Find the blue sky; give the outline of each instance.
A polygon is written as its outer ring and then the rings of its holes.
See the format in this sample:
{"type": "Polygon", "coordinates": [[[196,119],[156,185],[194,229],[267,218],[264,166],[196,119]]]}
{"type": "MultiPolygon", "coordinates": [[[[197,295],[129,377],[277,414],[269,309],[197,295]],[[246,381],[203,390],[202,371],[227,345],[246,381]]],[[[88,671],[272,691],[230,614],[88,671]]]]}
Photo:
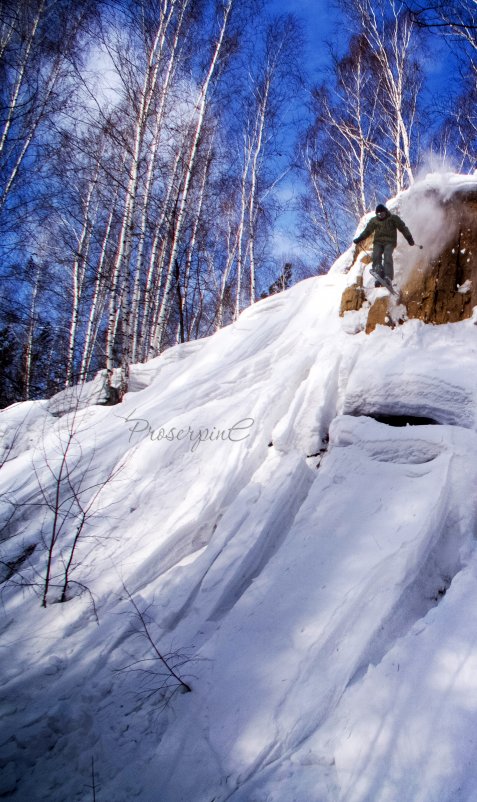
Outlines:
{"type": "Polygon", "coordinates": [[[275,11],[294,14],[298,18],[303,20],[306,39],[305,50],[306,66],[313,70],[313,68],[319,69],[324,63],[326,59],[326,52],[325,41],[332,37],[337,16],[337,12],[330,0],[273,0],[269,7],[275,11]]]}

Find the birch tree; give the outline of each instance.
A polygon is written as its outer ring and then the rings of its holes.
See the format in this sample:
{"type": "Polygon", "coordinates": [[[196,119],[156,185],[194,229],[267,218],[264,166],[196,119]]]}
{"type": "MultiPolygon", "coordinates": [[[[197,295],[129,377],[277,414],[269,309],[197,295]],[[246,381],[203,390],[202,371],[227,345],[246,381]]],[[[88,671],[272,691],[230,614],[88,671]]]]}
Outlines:
{"type": "Polygon", "coordinates": [[[283,144],[279,142],[280,129],[286,117],[287,101],[297,85],[298,70],[296,56],[300,48],[300,34],[295,19],[291,16],[284,16],[271,20],[262,35],[262,43],[258,33],[255,42],[255,52],[254,67],[249,70],[249,98],[246,105],[245,124],[242,135],[241,154],[240,204],[237,233],[237,279],[235,317],[239,314],[243,304],[253,304],[256,298],[257,262],[257,239],[259,224],[264,222],[264,212],[267,196],[271,198],[275,189],[290,170],[288,164],[281,169],[280,151],[283,144]],[[246,287],[243,278],[246,263],[248,267],[248,281],[246,287]],[[271,164],[275,165],[274,170],[269,169],[271,164]]]}
{"type": "Polygon", "coordinates": [[[187,40],[186,29],[192,16],[192,0],[164,0],[157,6],[148,10],[145,20],[138,19],[138,34],[129,48],[125,49],[119,41],[112,56],[125,80],[125,98],[132,99],[132,140],[126,143],[127,156],[127,180],[124,195],[124,202],[116,253],[113,265],[106,340],[106,367],[111,372],[114,362],[114,347],[120,317],[122,321],[122,369],[125,389],[127,385],[128,366],[132,357],[138,356],[138,329],[142,303],[145,267],[145,235],[150,201],[157,172],[157,157],[160,144],[164,142],[165,117],[175,76],[180,64],[180,55],[187,40]],[[135,57],[136,67],[131,67],[131,48],[136,49],[141,48],[135,57]]]}
{"type": "Polygon", "coordinates": [[[91,362],[98,337],[100,326],[108,296],[108,247],[110,242],[113,220],[115,215],[118,192],[119,188],[117,186],[111,202],[110,207],[101,242],[94,278],[94,286],[88,314],[80,367],[80,375],[83,380],[89,374],[91,362]]]}
{"type": "Polygon", "coordinates": [[[422,79],[416,55],[417,41],[417,28],[410,15],[406,13],[401,4],[392,0],[353,0],[351,14],[356,14],[361,35],[368,44],[376,62],[380,83],[378,97],[382,121],[380,133],[383,143],[379,150],[379,157],[383,168],[389,173],[388,184],[391,192],[398,193],[414,181],[414,169],[415,149],[413,137],[419,96],[422,85],[422,79]],[[390,146],[385,145],[390,139],[390,146]]]}
{"type": "Polygon", "coordinates": [[[421,75],[417,59],[418,31],[403,6],[391,0],[354,0],[342,5],[351,33],[346,53],[339,57],[333,54],[327,79],[314,90],[312,107],[314,122],[302,141],[301,156],[307,182],[307,190],[301,201],[301,232],[304,242],[320,260],[320,265],[329,266],[346,247],[359,219],[379,201],[400,191],[413,182],[417,153],[418,131],[416,115],[420,97],[421,75]]]}
{"type": "Polygon", "coordinates": [[[473,0],[429,0],[425,3],[420,0],[414,0],[405,4],[414,23],[425,32],[433,34],[431,42],[442,41],[450,50],[453,58],[459,66],[458,83],[449,81],[447,87],[447,97],[439,110],[439,115],[443,121],[440,136],[437,140],[437,149],[451,154],[451,159],[458,159],[457,168],[464,171],[475,169],[475,151],[477,139],[477,119],[476,110],[477,91],[476,87],[477,65],[477,3],[473,0]]]}
{"type": "Polygon", "coordinates": [[[74,255],[71,270],[72,285],[71,290],[71,313],[69,329],[67,359],[65,371],[65,387],[73,383],[78,329],[80,318],[80,313],[87,266],[89,257],[89,247],[92,227],[94,223],[94,214],[92,210],[94,195],[98,179],[100,167],[100,158],[98,158],[92,175],[85,192],[85,196],[82,205],[82,215],[81,226],[76,236],[74,255]]]}
{"type": "Polygon", "coordinates": [[[177,18],[162,77],[157,105],[154,114],[154,125],[148,157],[148,165],[142,202],[142,209],[137,252],[131,315],[132,342],[131,347],[131,357],[134,361],[140,355],[139,345],[140,341],[139,314],[144,303],[143,292],[144,282],[142,282],[145,266],[144,256],[146,239],[145,234],[148,219],[149,203],[153,189],[153,183],[157,167],[159,147],[164,138],[164,131],[167,127],[165,123],[167,111],[171,109],[170,99],[175,78],[180,68],[187,39],[185,28],[187,24],[187,14],[190,4],[187,0],[183,0],[178,9],[177,18]]]}
{"type": "Polygon", "coordinates": [[[199,91],[196,103],[194,119],[191,124],[191,133],[189,149],[184,162],[184,171],[180,193],[176,203],[172,234],[166,273],[164,292],[154,328],[153,340],[156,350],[160,350],[164,332],[171,290],[173,283],[175,261],[177,257],[180,239],[185,220],[186,209],[194,170],[199,149],[199,144],[209,102],[209,94],[213,88],[214,80],[222,63],[222,49],[226,41],[225,36],[234,0],[226,0],[218,5],[217,13],[218,31],[211,51],[209,64],[199,91]]]}
{"type": "Polygon", "coordinates": [[[74,8],[63,0],[25,0],[21,3],[3,3],[0,12],[0,72],[2,79],[0,93],[0,213],[5,206],[20,177],[22,169],[42,127],[52,122],[52,116],[65,106],[70,88],[67,80],[71,73],[70,69],[80,35],[99,5],[86,0],[74,4],[74,8]]]}
{"type": "Polygon", "coordinates": [[[358,34],[350,39],[347,53],[339,59],[334,53],[326,81],[314,90],[311,105],[314,121],[301,145],[301,155],[308,186],[308,193],[302,200],[302,234],[306,243],[314,249],[319,241],[323,257],[328,261],[334,261],[342,251],[347,233],[342,219],[359,219],[374,201],[377,182],[376,169],[380,140],[378,102],[380,79],[375,60],[366,39],[358,34]]]}
{"type": "Polygon", "coordinates": [[[419,0],[411,0],[405,4],[413,20],[418,26],[449,38],[458,45],[464,44],[469,47],[473,54],[473,69],[476,69],[475,57],[477,53],[477,5],[475,0],[427,0],[423,2],[419,0]]]}
{"type": "Polygon", "coordinates": [[[5,360],[13,356],[11,400],[41,393],[35,372],[40,339],[50,363],[42,385],[50,393],[106,367],[108,376],[121,367],[122,393],[127,389],[130,363],[158,353],[168,345],[210,333],[255,299],[264,285],[268,229],[280,207],[277,189],[289,168],[282,126],[286,119],[288,78],[294,71],[293,49],[298,52],[291,22],[258,16],[255,0],[157,0],[121,3],[82,0],[72,8],[68,0],[25,0],[20,4],[8,0],[0,6],[0,208],[2,279],[1,290],[8,308],[16,294],[27,301],[24,309],[1,322],[5,360]],[[41,269],[35,282],[17,269],[32,255],[41,269]],[[114,77],[114,98],[107,94],[108,72],[114,77]],[[43,265],[48,265],[49,283],[42,282],[43,265]],[[103,80],[91,76],[104,68],[103,80]]]}
{"type": "Polygon", "coordinates": [[[41,269],[39,264],[30,263],[34,271],[29,312],[29,316],[26,339],[23,349],[23,400],[27,401],[30,397],[31,379],[32,368],[33,346],[35,327],[37,320],[37,302],[40,285],[40,273],[41,269]]]}
{"type": "MultiPolygon", "coordinates": [[[[137,91],[137,102],[134,115],[130,158],[127,166],[128,178],[125,192],[121,224],[113,270],[106,344],[106,367],[110,372],[113,367],[113,349],[119,318],[124,301],[124,294],[126,289],[126,306],[128,302],[129,261],[131,257],[132,239],[134,228],[141,160],[143,155],[142,148],[146,134],[147,121],[159,73],[160,59],[168,18],[161,14],[157,23],[154,37],[145,54],[146,60],[145,68],[137,86],[127,86],[126,90],[133,94],[137,91]]],[[[121,68],[126,59],[126,55],[119,51],[117,55],[120,74],[124,74],[121,68]]],[[[125,313],[128,318],[129,311],[127,308],[125,313]]]]}

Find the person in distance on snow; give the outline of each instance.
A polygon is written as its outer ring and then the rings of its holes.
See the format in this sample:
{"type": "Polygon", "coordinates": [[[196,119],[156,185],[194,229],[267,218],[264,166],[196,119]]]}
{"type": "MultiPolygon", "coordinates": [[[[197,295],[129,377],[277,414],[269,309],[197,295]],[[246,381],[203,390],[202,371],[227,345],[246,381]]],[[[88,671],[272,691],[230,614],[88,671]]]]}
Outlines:
{"type": "MultiPolygon", "coordinates": [[[[372,275],[386,279],[391,283],[394,277],[393,251],[397,244],[397,229],[403,234],[410,246],[415,244],[412,236],[408,228],[398,215],[390,212],[385,205],[379,204],[376,208],[376,214],[368,223],[363,231],[353,241],[356,245],[374,233],[374,237],[372,257],[372,275]]],[[[380,286],[382,282],[376,281],[374,286],[380,286]]]]}

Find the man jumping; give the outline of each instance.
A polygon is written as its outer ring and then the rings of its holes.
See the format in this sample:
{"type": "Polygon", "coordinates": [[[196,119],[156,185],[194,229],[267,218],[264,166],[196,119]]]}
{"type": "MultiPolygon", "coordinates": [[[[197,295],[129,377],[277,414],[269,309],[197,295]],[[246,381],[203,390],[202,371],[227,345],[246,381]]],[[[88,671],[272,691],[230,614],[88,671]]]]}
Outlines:
{"type": "Polygon", "coordinates": [[[394,277],[393,252],[397,244],[397,229],[403,234],[410,246],[415,244],[411,233],[399,216],[390,212],[382,203],[376,207],[376,214],[370,220],[363,231],[353,241],[356,245],[374,233],[374,237],[372,257],[372,267],[370,272],[376,279],[375,286],[389,285],[392,289],[392,281],[394,277]]]}

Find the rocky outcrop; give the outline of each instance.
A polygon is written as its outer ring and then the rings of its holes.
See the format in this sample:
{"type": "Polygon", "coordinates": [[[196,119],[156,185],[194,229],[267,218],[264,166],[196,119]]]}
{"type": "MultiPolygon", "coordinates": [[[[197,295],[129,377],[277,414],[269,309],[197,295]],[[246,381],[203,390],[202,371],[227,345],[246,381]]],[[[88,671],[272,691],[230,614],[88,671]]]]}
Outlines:
{"type": "Polygon", "coordinates": [[[449,240],[437,258],[427,262],[425,256],[419,261],[402,290],[403,301],[406,305],[408,317],[421,319],[425,322],[439,324],[458,321],[471,317],[473,308],[477,303],[477,193],[468,191],[455,194],[449,202],[443,204],[449,229],[449,240]]]}
{"type": "Polygon", "coordinates": [[[375,329],[377,325],[388,325],[389,305],[389,297],[382,296],[377,298],[370,308],[367,318],[365,330],[368,335],[370,333],[375,329]]]}
{"type": "MultiPolygon", "coordinates": [[[[407,318],[417,318],[427,323],[440,324],[459,321],[471,317],[473,307],[477,305],[477,191],[465,189],[454,193],[447,202],[433,193],[433,198],[444,212],[446,231],[445,244],[432,259],[424,248],[421,258],[415,263],[407,281],[403,284],[400,301],[405,306],[407,318]]],[[[379,324],[389,324],[389,298],[378,297],[370,307],[365,332],[370,333],[379,324]]],[[[360,308],[365,298],[359,282],[347,288],[343,294],[340,314],[360,308]]]]}
{"type": "Polygon", "coordinates": [[[357,281],[345,289],[342,295],[340,310],[340,316],[343,316],[345,312],[356,311],[361,308],[365,299],[365,295],[363,287],[363,280],[362,276],[358,276],[357,281]]]}

